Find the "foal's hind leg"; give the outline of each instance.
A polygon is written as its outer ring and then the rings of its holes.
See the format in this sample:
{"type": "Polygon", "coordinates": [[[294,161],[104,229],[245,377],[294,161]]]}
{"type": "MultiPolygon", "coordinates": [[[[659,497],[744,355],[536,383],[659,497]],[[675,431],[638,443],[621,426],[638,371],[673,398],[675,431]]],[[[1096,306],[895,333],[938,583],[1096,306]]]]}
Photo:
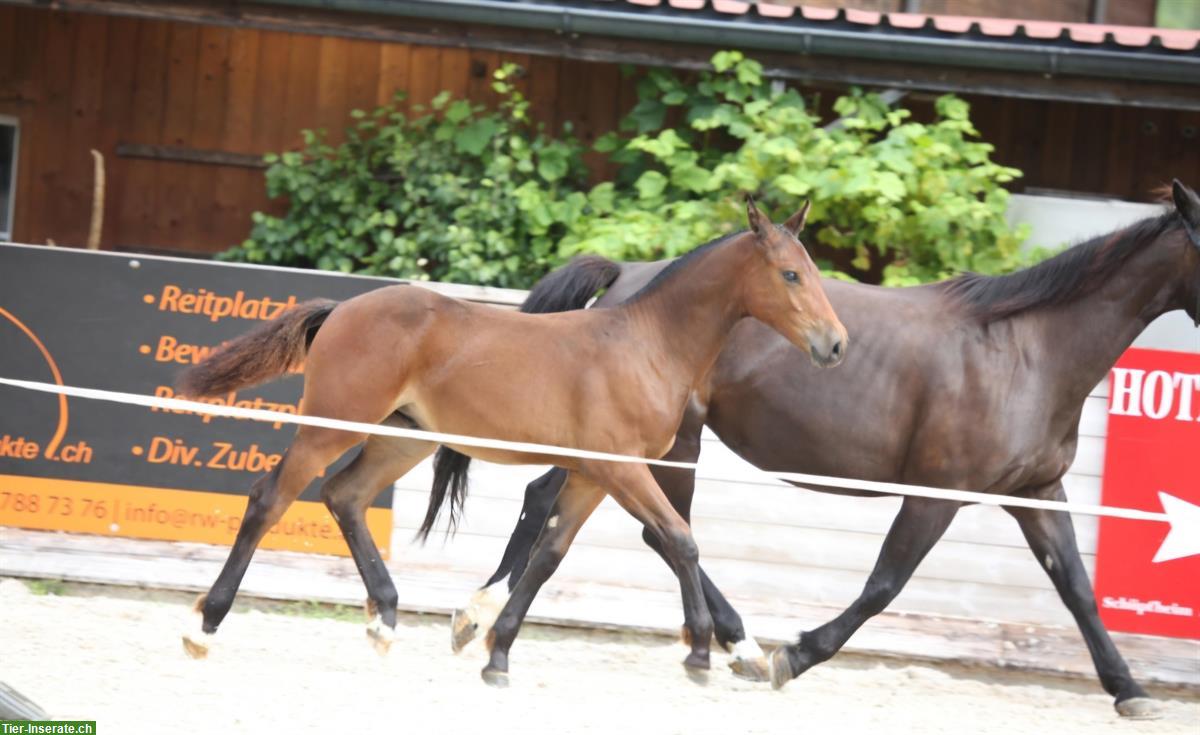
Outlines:
{"type": "Polygon", "coordinates": [[[498,567],[482,588],[475,592],[466,606],[453,611],[451,622],[451,650],[457,653],[478,635],[489,630],[527,566],[531,551],[560,491],[567,476],[567,471],[556,467],[527,485],[518,522],[511,535],[498,567]]]}
{"type": "Polygon", "coordinates": [[[437,445],[430,443],[375,435],[368,439],[359,454],[349,465],[325,482],[321,490],[321,496],[341,530],[367,590],[368,635],[376,649],[382,655],[388,651],[394,638],[398,597],[394,584],[366,524],[365,511],[380,492],[432,453],[437,445]]]}
{"type": "Polygon", "coordinates": [[[778,648],[771,656],[772,687],[778,688],[815,665],[831,658],[863,623],[884,610],[908,582],[920,562],[949,526],[961,504],[948,501],[906,497],[885,539],[875,566],[861,594],[848,609],[831,621],[811,631],[802,633],[798,642],[778,648]]]}
{"type": "MultiPolygon", "coordinates": [[[[1099,617],[1093,591],[1079,553],[1071,520],[1067,513],[1036,509],[1005,507],[1006,511],[1016,518],[1032,551],[1049,576],[1063,601],[1073,615],[1084,638],[1104,689],[1115,698],[1115,707],[1120,715],[1137,719],[1158,717],[1161,713],[1160,707],[1133,678],[1127,664],[1116,648],[1099,617]]],[[[1067,500],[1061,484],[1057,483],[1038,497],[1063,501],[1067,500]]]]}
{"type": "Polygon", "coordinates": [[[578,531],[604,497],[603,489],[576,473],[570,473],[535,544],[528,564],[499,615],[488,636],[489,662],[482,672],[484,681],[495,686],[507,685],[508,652],[531,603],[542,585],[555,571],[578,531]]]}
{"type": "Polygon", "coordinates": [[[284,457],[272,471],[258,480],[252,488],[245,513],[229,556],[217,579],[209,591],[197,601],[196,608],[202,617],[200,630],[184,632],[183,644],[187,653],[196,659],[206,656],[214,633],[229,610],[255,550],[266,533],[283,515],[285,511],[316,476],[343,453],[364,438],[359,434],[302,426],[284,457]]]}

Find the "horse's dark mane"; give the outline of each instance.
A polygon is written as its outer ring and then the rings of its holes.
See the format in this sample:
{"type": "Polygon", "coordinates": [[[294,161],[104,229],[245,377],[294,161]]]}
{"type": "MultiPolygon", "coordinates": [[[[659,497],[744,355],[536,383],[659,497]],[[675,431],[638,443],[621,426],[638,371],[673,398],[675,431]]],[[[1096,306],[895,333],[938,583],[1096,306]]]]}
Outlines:
{"type": "Polygon", "coordinates": [[[1175,211],[1142,220],[1124,229],[1099,236],[1070,248],[1032,267],[1003,276],[988,276],[972,273],[964,274],[936,286],[965,307],[979,320],[986,323],[1007,318],[1036,307],[1055,306],[1072,302],[1090,293],[1107,280],[1143,245],[1165,234],[1178,220],[1175,211]]]}
{"type": "Polygon", "coordinates": [[[747,232],[743,230],[719,237],[690,251],[684,255],[672,261],[639,290],[627,298],[624,303],[633,303],[659,289],[663,283],[695,261],[699,256],[737,236],[747,232]]]}

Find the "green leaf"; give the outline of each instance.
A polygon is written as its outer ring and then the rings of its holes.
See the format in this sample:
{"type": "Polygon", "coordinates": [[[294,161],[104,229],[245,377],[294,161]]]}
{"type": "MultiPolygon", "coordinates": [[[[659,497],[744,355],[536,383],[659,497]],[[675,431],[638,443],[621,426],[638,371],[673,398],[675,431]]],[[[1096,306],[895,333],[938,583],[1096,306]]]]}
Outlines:
{"type": "Polygon", "coordinates": [[[658,197],[662,194],[668,183],[667,178],[659,172],[655,171],[647,171],[639,177],[635,185],[638,192],[638,196],[642,199],[650,199],[658,197]]]}
{"type": "Polygon", "coordinates": [[[448,106],[444,114],[445,119],[453,123],[457,123],[471,116],[472,112],[472,108],[470,103],[464,100],[457,100],[448,106]]]}
{"type": "Polygon", "coordinates": [[[494,137],[501,127],[497,120],[490,117],[486,117],[475,120],[459,129],[453,138],[455,146],[458,152],[476,156],[480,155],[494,137]]]}
{"type": "Polygon", "coordinates": [[[662,102],[656,99],[644,99],[639,101],[625,118],[632,123],[634,130],[639,133],[644,133],[661,129],[664,121],[667,108],[662,102]]]}
{"type": "Polygon", "coordinates": [[[542,178],[549,182],[554,182],[564,177],[570,168],[566,151],[554,148],[543,151],[538,158],[537,171],[542,178]]]}

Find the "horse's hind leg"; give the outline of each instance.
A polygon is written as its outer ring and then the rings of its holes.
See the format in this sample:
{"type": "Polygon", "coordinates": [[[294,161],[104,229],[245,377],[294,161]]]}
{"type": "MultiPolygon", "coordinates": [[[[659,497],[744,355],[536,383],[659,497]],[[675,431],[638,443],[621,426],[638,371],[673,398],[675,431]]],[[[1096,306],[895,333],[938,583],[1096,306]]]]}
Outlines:
{"type": "Polygon", "coordinates": [[[526,568],[532,548],[567,477],[567,471],[560,468],[554,468],[527,485],[520,514],[498,567],[483,587],[475,592],[466,606],[455,610],[451,622],[451,649],[457,653],[479,634],[488,631],[526,568]]]}
{"type": "Polygon", "coordinates": [[[368,635],[379,654],[387,653],[394,638],[398,599],[397,591],[365,522],[366,509],[380,492],[432,453],[437,445],[431,443],[376,435],[367,440],[358,456],[347,466],[323,484],[320,495],[341,529],[367,590],[368,635]]]}
{"type": "MultiPolygon", "coordinates": [[[[1093,591],[1079,553],[1071,520],[1067,513],[1037,509],[1006,507],[1007,511],[1017,520],[1032,551],[1049,576],[1063,601],[1074,617],[1087,645],[1103,687],[1115,700],[1115,707],[1121,716],[1133,718],[1153,718],[1160,715],[1160,707],[1133,678],[1127,664],[1113,643],[1099,616],[1093,591]]],[[[1037,496],[1062,501],[1067,500],[1060,482],[1037,496]]]]}
{"type": "Polygon", "coordinates": [[[508,652],[532,601],[542,585],[555,571],[578,531],[604,497],[603,489],[576,473],[570,473],[536,541],[528,564],[499,615],[488,636],[490,652],[489,662],[482,672],[483,680],[495,686],[507,685],[508,652]]]}
{"type": "Polygon", "coordinates": [[[815,665],[831,658],[864,622],[883,611],[904,587],[921,561],[949,526],[961,504],[954,502],[913,497],[906,497],[885,539],[876,563],[860,596],[841,614],[833,620],[811,631],[802,633],[798,642],[778,648],[771,656],[771,675],[773,687],[778,688],[815,665]]]}
{"type": "Polygon", "coordinates": [[[197,601],[196,608],[202,617],[200,629],[184,632],[183,643],[188,655],[202,659],[207,653],[214,633],[228,612],[255,550],[267,532],[283,515],[285,511],[316,476],[343,453],[364,438],[361,434],[301,426],[291,445],[278,465],[255,483],[251,491],[246,510],[227,561],[210,590],[197,601]]]}

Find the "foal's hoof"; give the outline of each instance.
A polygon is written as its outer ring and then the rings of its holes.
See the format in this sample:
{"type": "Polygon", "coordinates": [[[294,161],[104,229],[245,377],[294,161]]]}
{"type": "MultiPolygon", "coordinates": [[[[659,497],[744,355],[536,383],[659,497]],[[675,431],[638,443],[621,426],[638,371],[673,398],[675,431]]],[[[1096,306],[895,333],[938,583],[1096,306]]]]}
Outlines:
{"type": "Polygon", "coordinates": [[[508,672],[499,670],[489,665],[482,669],[481,673],[481,677],[484,682],[489,685],[496,688],[507,688],[510,682],[508,672]]]}
{"type": "Polygon", "coordinates": [[[771,667],[765,656],[755,659],[735,659],[729,662],[729,666],[733,673],[740,678],[757,682],[766,682],[771,680],[771,667]]]}
{"type": "Polygon", "coordinates": [[[465,609],[457,609],[452,613],[451,626],[451,644],[452,652],[457,654],[476,637],[479,627],[465,609]]]}
{"type": "Polygon", "coordinates": [[[203,618],[202,611],[205,596],[201,595],[196,602],[191,612],[187,617],[187,622],[181,637],[182,642],[185,653],[192,659],[205,659],[212,648],[213,633],[208,633],[203,630],[203,618]]]}
{"type": "Polygon", "coordinates": [[[747,637],[742,640],[732,644],[725,643],[724,647],[733,655],[733,660],[729,662],[729,666],[736,676],[750,681],[765,682],[770,680],[770,665],[764,653],[753,638],[747,637]]]}
{"type": "Polygon", "coordinates": [[[786,651],[786,647],[780,645],[772,654],[770,658],[769,675],[770,681],[773,689],[778,690],[794,678],[796,678],[786,651]]]}
{"type": "Polygon", "coordinates": [[[370,642],[377,653],[381,656],[387,655],[395,638],[395,630],[383,623],[381,618],[377,615],[367,624],[366,633],[370,642]]]}
{"type": "Polygon", "coordinates": [[[1134,697],[1115,703],[1115,708],[1121,717],[1133,720],[1151,720],[1161,718],[1163,714],[1162,707],[1158,701],[1148,697],[1134,697]]]}
{"type": "Polygon", "coordinates": [[[197,660],[206,658],[210,650],[210,644],[212,635],[201,632],[189,632],[182,634],[181,639],[185,653],[191,658],[197,660]]]}

